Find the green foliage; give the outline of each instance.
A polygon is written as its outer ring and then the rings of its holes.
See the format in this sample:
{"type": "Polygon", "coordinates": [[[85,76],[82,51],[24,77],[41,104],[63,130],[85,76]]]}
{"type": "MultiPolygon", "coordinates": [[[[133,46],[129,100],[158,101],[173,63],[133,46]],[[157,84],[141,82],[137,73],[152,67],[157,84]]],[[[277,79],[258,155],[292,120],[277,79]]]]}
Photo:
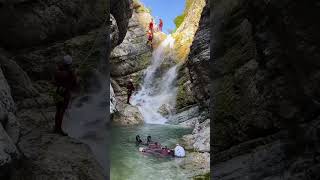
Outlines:
{"type": "Polygon", "coordinates": [[[143,7],[145,6],[141,6],[135,11],[138,13],[150,13],[151,14],[152,10],[151,12],[151,8],[143,7]]]}
{"type": "Polygon", "coordinates": [[[196,180],[210,180],[210,173],[207,173],[207,174],[195,176],[193,179],[196,180]]]}
{"type": "Polygon", "coordinates": [[[150,13],[151,15],[152,11],[151,8],[146,7],[138,0],[133,0],[133,3],[136,10],[135,9],[136,13],[150,13]]]}
{"type": "Polygon", "coordinates": [[[178,16],[174,19],[174,22],[176,26],[176,29],[178,29],[185,19],[185,18],[188,13],[189,9],[190,9],[192,4],[194,0],[186,0],[185,8],[182,14],[178,16]]]}
{"type": "Polygon", "coordinates": [[[174,20],[174,22],[176,26],[176,29],[178,29],[184,20],[185,18],[185,13],[181,14],[183,15],[177,16],[174,20]]]}

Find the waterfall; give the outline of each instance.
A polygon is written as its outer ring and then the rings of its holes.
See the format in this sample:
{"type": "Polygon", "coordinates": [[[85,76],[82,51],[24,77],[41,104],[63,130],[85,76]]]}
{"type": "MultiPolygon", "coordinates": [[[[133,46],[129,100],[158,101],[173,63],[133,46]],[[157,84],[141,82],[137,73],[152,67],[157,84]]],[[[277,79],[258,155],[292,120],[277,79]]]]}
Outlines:
{"type": "Polygon", "coordinates": [[[132,98],[132,104],[138,106],[139,109],[143,117],[145,122],[151,124],[163,124],[168,120],[159,113],[159,111],[162,106],[169,107],[174,107],[175,105],[177,89],[175,86],[175,82],[177,75],[177,71],[178,65],[175,65],[166,72],[159,77],[157,77],[157,72],[160,68],[163,63],[165,58],[169,56],[173,49],[174,39],[169,35],[159,46],[153,53],[151,61],[151,65],[145,70],[143,82],[141,86],[141,90],[136,93],[132,98]]]}

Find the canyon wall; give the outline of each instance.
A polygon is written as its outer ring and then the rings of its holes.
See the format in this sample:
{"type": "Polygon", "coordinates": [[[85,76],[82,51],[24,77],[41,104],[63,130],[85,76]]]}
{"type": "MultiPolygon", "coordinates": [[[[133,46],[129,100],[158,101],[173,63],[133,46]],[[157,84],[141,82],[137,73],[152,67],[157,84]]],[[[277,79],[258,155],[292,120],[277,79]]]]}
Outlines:
{"type": "Polygon", "coordinates": [[[319,3],[315,1],[269,1],[215,0],[213,11],[214,15],[213,28],[212,66],[213,71],[211,71],[213,100],[211,109],[213,118],[212,142],[214,179],[240,179],[244,177],[248,179],[319,179],[318,166],[319,138],[318,134],[319,124],[319,54],[319,34],[320,26],[312,20],[320,17],[319,10],[319,3]]]}

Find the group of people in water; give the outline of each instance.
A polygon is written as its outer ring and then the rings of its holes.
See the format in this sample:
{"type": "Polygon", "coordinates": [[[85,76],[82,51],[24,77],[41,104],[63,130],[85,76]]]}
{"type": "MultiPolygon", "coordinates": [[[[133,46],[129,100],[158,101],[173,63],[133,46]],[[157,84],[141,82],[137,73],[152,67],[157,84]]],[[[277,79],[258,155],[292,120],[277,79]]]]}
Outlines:
{"type": "Polygon", "coordinates": [[[158,32],[162,32],[163,24],[163,22],[161,18],[160,17],[158,27],[154,27],[156,26],[154,22],[153,18],[152,18],[149,24],[149,28],[147,34],[147,44],[149,44],[152,50],[153,48],[153,39],[155,30],[160,31],[158,32]]]}
{"type": "Polygon", "coordinates": [[[177,146],[173,149],[170,149],[166,146],[160,146],[162,145],[157,142],[153,142],[151,139],[151,135],[147,137],[147,141],[145,142],[142,141],[139,135],[137,135],[136,138],[136,142],[137,146],[138,146],[142,145],[146,147],[139,147],[139,151],[143,153],[155,155],[158,155],[166,157],[184,157],[185,155],[185,151],[183,147],[178,144],[175,145],[177,146]]]}

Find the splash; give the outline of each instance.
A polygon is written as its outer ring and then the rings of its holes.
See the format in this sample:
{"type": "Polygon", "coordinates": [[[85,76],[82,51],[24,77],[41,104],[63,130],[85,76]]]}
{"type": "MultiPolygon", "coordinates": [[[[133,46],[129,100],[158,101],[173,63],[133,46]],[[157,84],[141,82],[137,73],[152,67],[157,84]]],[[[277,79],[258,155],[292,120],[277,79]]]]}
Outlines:
{"type": "Polygon", "coordinates": [[[177,75],[177,71],[178,65],[175,65],[172,67],[165,73],[159,75],[158,71],[166,58],[171,55],[173,48],[174,43],[174,39],[170,36],[168,36],[153,53],[151,61],[151,65],[145,70],[143,82],[141,86],[141,90],[136,93],[132,98],[132,104],[138,106],[139,109],[143,117],[145,122],[151,124],[164,124],[168,119],[162,115],[159,111],[161,107],[165,107],[165,109],[172,109],[175,105],[176,95],[177,89],[175,86],[175,82],[177,75]]]}

